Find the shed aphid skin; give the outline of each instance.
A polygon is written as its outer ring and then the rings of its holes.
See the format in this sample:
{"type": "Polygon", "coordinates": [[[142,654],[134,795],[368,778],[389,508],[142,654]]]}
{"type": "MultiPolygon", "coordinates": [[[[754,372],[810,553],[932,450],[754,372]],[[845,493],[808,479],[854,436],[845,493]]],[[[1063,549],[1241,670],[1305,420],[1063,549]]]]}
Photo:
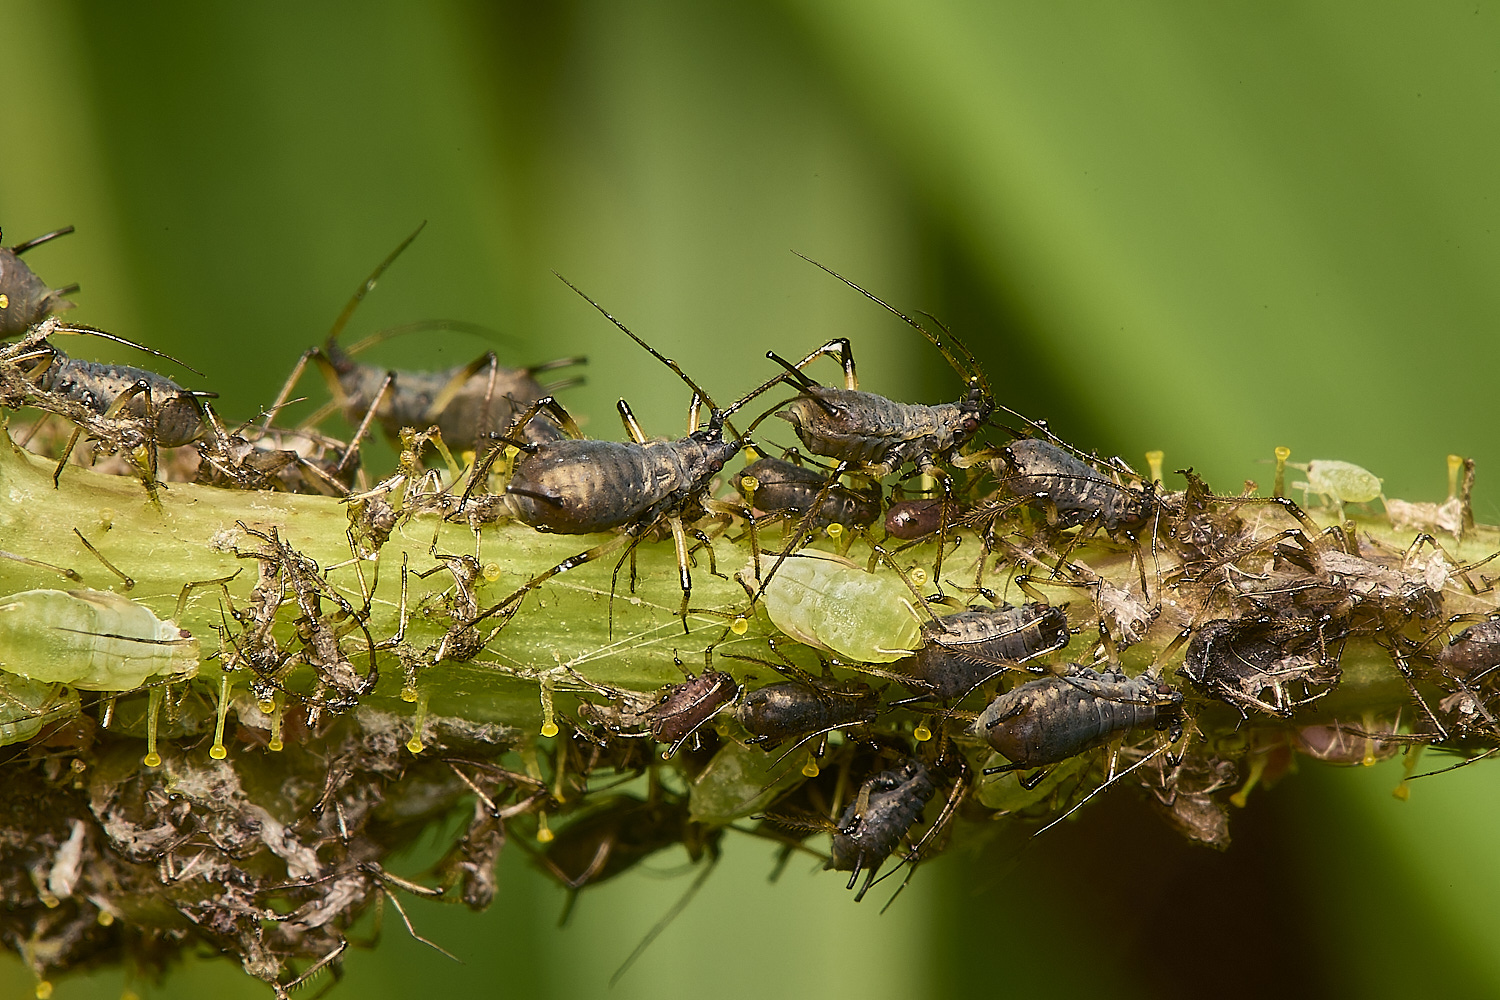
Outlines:
{"type": "MultiPolygon", "coordinates": [[[[1174,743],[1182,729],[1180,706],[1184,695],[1150,674],[1130,679],[1124,673],[1069,664],[1065,674],[1028,682],[996,698],[975,721],[970,730],[1011,763],[986,769],[984,775],[1037,768],[1059,763],[1103,743],[1131,728],[1171,730],[1174,743]]],[[[1036,773],[1022,783],[1031,787],[1044,775],[1036,773]]]]}
{"type": "Polygon", "coordinates": [[[291,430],[256,425],[247,421],[230,431],[210,405],[203,406],[210,431],[196,446],[201,458],[195,480],[199,484],[231,489],[272,491],[344,497],[350,493],[360,467],[357,438],[347,444],[313,429],[291,430]]]}
{"type": "MultiPolygon", "coordinates": [[[[648,533],[662,524],[670,530],[676,549],[682,599],[678,614],[687,632],[691,581],[688,525],[710,516],[727,524],[734,515],[752,518],[748,508],[714,499],[708,495],[717,476],[744,445],[740,437],[724,440],[729,417],[774,383],[768,382],[723,409],[673,361],[663,356],[572,284],[568,285],[602,315],[685,382],[693,393],[688,412],[688,434],[674,441],[649,441],[623,398],[616,405],[631,441],[624,443],[579,439],[530,443],[514,438],[509,441],[524,453],[516,463],[506,490],[506,504],[518,520],[539,530],[564,534],[581,534],[623,529],[622,536],[573,556],[534,577],[482,615],[514,614],[525,597],[553,577],[625,546],[611,582],[611,605],[621,566],[648,533]],[[708,425],[699,427],[700,409],[705,403],[709,409],[708,425]]],[[[549,397],[535,403],[520,418],[523,425],[546,408],[566,413],[549,397]]],[[[706,546],[709,536],[695,527],[690,533],[706,546]]]]}
{"type": "Polygon", "coordinates": [[[0,339],[17,336],[54,314],[73,308],[74,304],[63,297],[79,289],[76,283],[56,290],[49,287],[19,258],[29,250],[75,231],[73,226],[67,226],[11,247],[0,247],[0,339]]]}
{"type": "Polygon", "coordinates": [[[926,768],[919,760],[909,759],[895,768],[878,773],[864,782],[839,819],[832,840],[831,856],[824,868],[852,872],[846,889],[853,890],[862,870],[866,873],[865,883],[855,895],[855,902],[861,901],[884,862],[918,821],[936,789],[926,768]]]}
{"type": "Polygon", "coordinates": [[[1333,689],[1340,679],[1339,654],[1348,629],[1328,615],[1320,618],[1297,618],[1269,615],[1257,615],[1231,620],[1210,620],[1195,628],[1179,673],[1204,692],[1234,707],[1245,718],[1251,710],[1289,719],[1298,708],[1312,704],[1333,689]]]}
{"type": "Polygon", "coordinates": [[[773,624],[783,632],[805,644],[860,663],[891,663],[911,655],[920,645],[921,624],[933,617],[920,593],[904,575],[893,571],[872,571],[827,552],[807,551],[779,559],[764,555],[760,557],[761,577],[764,581],[763,605],[773,624]],[[780,568],[773,577],[770,570],[779,562],[780,568]]]}
{"type": "MultiPolygon", "coordinates": [[[[378,333],[345,350],[338,339],[365,296],[375,287],[384,273],[425,227],[424,221],[375,268],[347,302],[321,348],[310,348],[298,359],[270,411],[274,413],[290,396],[309,360],[319,368],[333,396],[333,407],[342,411],[351,424],[364,429],[372,419],[395,441],[403,428],[437,427],[450,449],[474,451],[510,432],[516,417],[531,404],[577,380],[542,386],[534,377],[541,373],[585,363],[584,357],[565,358],[522,369],[503,368],[492,350],[466,364],[438,371],[395,370],[356,362],[353,355],[383,339],[424,329],[448,329],[492,335],[492,331],[467,323],[446,320],[411,324],[378,333]]],[[[565,438],[566,426],[545,415],[516,430],[531,442],[565,438]]],[[[321,419],[321,412],[306,422],[310,425],[321,419]]]]}

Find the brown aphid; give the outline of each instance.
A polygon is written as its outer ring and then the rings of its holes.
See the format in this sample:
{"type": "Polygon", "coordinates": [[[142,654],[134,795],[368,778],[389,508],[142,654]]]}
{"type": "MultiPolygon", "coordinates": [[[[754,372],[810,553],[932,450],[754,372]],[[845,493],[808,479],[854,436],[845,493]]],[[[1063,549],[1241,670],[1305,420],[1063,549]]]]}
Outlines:
{"type": "Polygon", "coordinates": [[[1289,719],[1297,708],[1313,703],[1336,686],[1340,677],[1337,651],[1329,649],[1347,634],[1347,626],[1329,616],[1314,619],[1267,615],[1258,615],[1234,620],[1218,619],[1205,622],[1194,631],[1180,673],[1202,690],[1236,708],[1244,717],[1250,709],[1289,719]]]}
{"type": "Polygon", "coordinates": [[[1019,607],[973,608],[924,623],[921,628],[923,645],[911,659],[903,662],[903,669],[913,680],[903,682],[911,691],[946,701],[966,695],[999,674],[1066,647],[1071,637],[1066,609],[1041,603],[1028,603],[1019,607]]]}

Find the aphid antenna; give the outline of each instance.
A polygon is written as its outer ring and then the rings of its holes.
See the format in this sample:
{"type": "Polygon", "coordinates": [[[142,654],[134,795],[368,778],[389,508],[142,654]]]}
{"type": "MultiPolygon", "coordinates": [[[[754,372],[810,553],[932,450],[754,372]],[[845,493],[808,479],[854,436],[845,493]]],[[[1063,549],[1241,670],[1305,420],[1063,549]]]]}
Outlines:
{"type": "MultiPolygon", "coordinates": [[[[12,253],[19,256],[33,248],[58,238],[75,232],[75,226],[69,225],[23,242],[9,248],[12,253]]],[[[58,289],[57,294],[68,294],[68,289],[58,289]]],[[[3,239],[3,231],[0,231],[0,239],[3,239]]],[[[72,290],[77,290],[77,286],[72,286],[72,290]]]]}
{"type": "Polygon", "coordinates": [[[338,338],[367,294],[373,290],[387,269],[415,239],[425,227],[428,222],[424,221],[385,258],[376,267],[359,287],[348,301],[331,328],[326,343],[337,344],[338,338]]]}
{"type": "Polygon", "coordinates": [[[991,395],[988,381],[971,352],[939,322],[938,326],[958,349],[963,359],[963,363],[941,339],[912,318],[866,289],[823,264],[793,249],[795,255],[821,269],[882,307],[924,336],[943,356],[954,370],[964,379],[976,383],[985,396],[991,395]]]}
{"type": "Polygon", "coordinates": [[[1165,743],[1135,763],[1111,777],[1096,788],[1065,812],[1032,834],[1033,839],[1040,836],[1067,819],[1093,798],[1143,765],[1166,752],[1173,744],[1165,743]]]}
{"type": "Polygon", "coordinates": [[[612,989],[656,939],[681,913],[692,901],[714,870],[719,860],[718,852],[713,852],[702,870],[683,894],[653,927],[647,933],[632,952],[613,973],[609,981],[609,985],[612,989]]]}
{"type": "MultiPolygon", "coordinates": [[[[204,373],[171,355],[158,351],[131,340],[94,327],[78,324],[65,324],[50,317],[42,326],[48,331],[42,334],[39,328],[40,339],[45,339],[53,333],[75,334],[92,336],[118,343],[173,362],[201,377],[205,377],[204,373]]],[[[204,395],[214,399],[218,393],[200,393],[196,392],[192,395],[204,395]]]]}
{"type": "Polygon", "coordinates": [[[677,374],[710,409],[711,425],[721,424],[726,416],[754,396],[739,400],[727,411],[721,411],[710,395],[688,376],[675,361],[664,356],[632,331],[599,304],[561,274],[556,271],[552,272],[565,284],[593,307],[610,322],[672,371],[677,374]]]}

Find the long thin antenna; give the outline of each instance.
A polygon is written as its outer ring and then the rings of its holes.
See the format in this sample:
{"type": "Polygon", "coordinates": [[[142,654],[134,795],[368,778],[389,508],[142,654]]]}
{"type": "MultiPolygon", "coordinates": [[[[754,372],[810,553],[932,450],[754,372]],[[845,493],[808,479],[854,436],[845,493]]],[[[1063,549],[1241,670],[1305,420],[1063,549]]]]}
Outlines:
{"type": "Polygon", "coordinates": [[[335,321],[329,333],[328,343],[336,343],[339,336],[364,298],[376,285],[386,270],[415,239],[427,224],[425,220],[407,237],[376,267],[355,292],[335,321]]]}

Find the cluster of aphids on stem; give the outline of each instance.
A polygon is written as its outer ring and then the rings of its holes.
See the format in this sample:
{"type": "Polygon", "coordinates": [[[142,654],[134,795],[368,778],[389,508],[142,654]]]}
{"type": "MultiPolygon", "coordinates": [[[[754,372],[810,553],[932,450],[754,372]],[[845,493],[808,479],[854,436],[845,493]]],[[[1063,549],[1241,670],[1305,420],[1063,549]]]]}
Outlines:
{"type": "MultiPolygon", "coordinates": [[[[399,333],[467,323],[412,323],[342,347],[343,328],[414,232],[359,286],[323,344],[298,358],[280,394],[258,418],[230,427],[210,399],[146,368],[76,360],[55,344],[63,334],[125,339],[55,317],[70,304],[19,258],[65,229],[0,253],[0,405],[37,414],[23,441],[56,457],[55,483],[79,457],[137,477],[152,504],[175,478],[230,490],[320,493],[347,504],[349,560],[325,567],[286,541],[286,525],[240,522],[228,546],[253,584],[247,597],[232,593],[233,576],[186,584],[177,617],[195,587],[219,594],[219,643],[208,756],[227,768],[226,719],[233,709],[243,740],[275,753],[349,727],[389,736],[366,710],[388,659],[400,665],[402,699],[417,704],[400,745],[366,742],[326,765],[325,790],[308,815],[278,821],[352,844],[356,806],[339,792],[355,771],[398,772],[446,747],[427,711],[431,671],[508,649],[558,576],[610,558],[608,615],[618,590],[634,588],[640,547],[671,544],[680,594],[674,616],[684,635],[704,634],[702,671],[650,694],[604,683],[573,666],[522,665],[545,706],[540,734],[438,758],[476,802],[473,824],[439,871],[471,906],[490,901],[495,854],[512,831],[543,869],[573,890],[607,879],[672,844],[712,860],[728,828],[819,857],[863,897],[893,855],[911,872],[949,838],[955,818],[1007,815],[1051,826],[1108,786],[1134,784],[1189,838],[1221,848],[1228,843],[1228,804],[1287,769],[1293,749],[1333,764],[1366,762],[1429,745],[1478,757],[1500,745],[1500,626],[1480,566],[1455,557],[1434,534],[1470,535],[1471,463],[1444,505],[1385,502],[1396,527],[1422,529],[1407,546],[1382,543],[1344,519],[1343,505],[1375,501],[1380,482],[1354,465],[1325,461],[1299,466],[1335,518],[1325,530],[1285,494],[1286,449],[1280,449],[1273,495],[1218,495],[1188,469],[1183,491],[1165,488],[1157,452],[1149,475],[1080,451],[997,401],[976,358],[935,319],[925,325],[842,279],[925,338],[967,383],[957,402],[906,404],[860,387],[851,341],[831,339],[794,362],[769,353],[764,378],[727,405],[586,296],[585,300],[687,386],[687,431],[676,439],[651,439],[620,399],[626,442],[588,439],[539,374],[583,363],[580,357],[509,369],[491,352],[446,371],[390,370],[355,360],[365,347],[399,333]],[[500,566],[482,557],[490,524],[595,539],[577,552],[484,600],[500,566]],[[382,601],[399,605],[399,627],[385,635],[371,627],[383,556],[394,532],[448,521],[473,530],[474,554],[426,550],[427,566],[389,566],[382,601]],[[1333,711],[1347,650],[1376,646],[1397,691],[1333,711]],[[326,380],[329,403],[293,427],[281,417],[309,364],[326,380]],[[400,447],[398,468],[376,480],[360,461],[359,444],[375,426],[400,447]],[[708,573],[737,583],[737,604],[693,608],[693,572],[706,560],[708,573]],[[409,606],[411,575],[445,581],[438,606],[409,606]],[[556,686],[582,694],[576,716],[553,709],[556,686]],[[734,645],[755,622],[776,634],[757,649],[734,645]],[[441,628],[425,645],[408,633],[416,612],[441,628]],[[636,790],[590,791],[623,773],[644,776],[636,790]],[[789,423],[800,447],[778,447],[768,417],[789,423]],[[355,428],[345,441],[320,428],[337,411],[355,428]],[[815,361],[837,361],[840,384],[815,381],[815,361]],[[749,562],[720,569],[717,557],[734,541],[749,562]],[[817,832],[831,835],[827,854],[807,843],[817,832]]],[[[0,598],[1,744],[43,749],[78,740],[84,692],[98,692],[97,730],[109,730],[118,693],[146,687],[147,766],[161,767],[158,714],[184,734],[182,696],[197,671],[198,639],[115,591],[32,590],[0,598]]],[[[334,962],[344,938],[224,930],[217,940],[243,955],[271,954],[258,973],[284,985],[283,958],[334,962]]],[[[350,869],[309,861],[288,885],[354,879],[359,903],[399,882],[367,858],[350,869]]],[[[78,536],[129,591],[132,580],[79,532],[78,536]]],[[[0,555],[46,568],[38,552],[0,555]]]]}

